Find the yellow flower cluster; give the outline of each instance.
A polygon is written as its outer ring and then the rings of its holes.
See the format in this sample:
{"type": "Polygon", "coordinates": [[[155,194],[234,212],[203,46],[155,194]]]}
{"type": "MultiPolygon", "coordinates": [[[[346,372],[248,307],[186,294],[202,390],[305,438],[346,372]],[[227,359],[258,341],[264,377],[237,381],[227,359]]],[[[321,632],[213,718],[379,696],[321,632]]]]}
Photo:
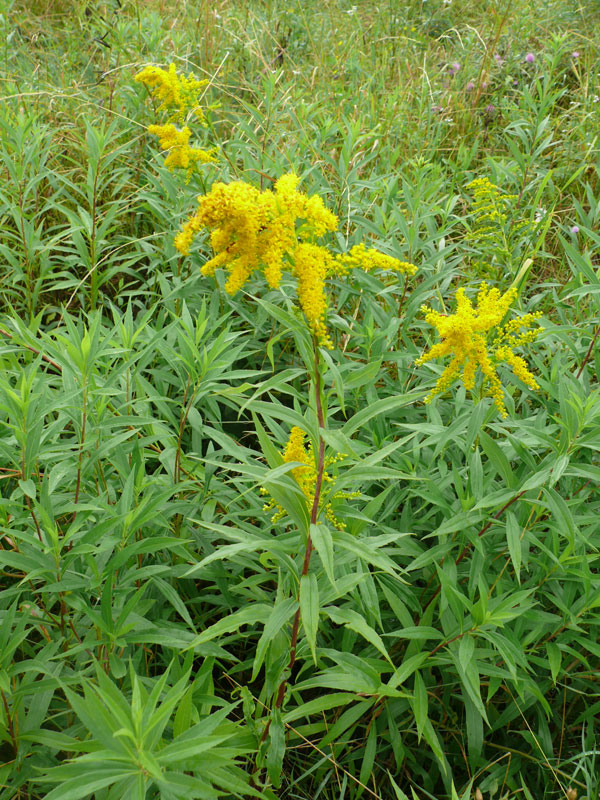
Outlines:
{"type": "Polygon", "coordinates": [[[338,274],[345,275],[354,267],[365,269],[381,268],[413,273],[415,267],[359,245],[343,256],[335,256],[325,247],[314,243],[315,239],[337,228],[337,218],[324,204],[319,196],[308,196],[297,189],[299,179],[293,172],[278,179],[273,190],[262,191],[244,182],[216,183],[208,194],[198,197],[198,210],[188,219],[175,239],[175,245],[183,255],[187,255],[196,233],[205,228],[211,230],[211,242],[215,255],[202,268],[202,274],[210,276],[221,266],[229,272],[226,284],[227,293],[235,294],[255,271],[262,271],[270,288],[279,288],[284,268],[296,278],[299,304],[313,333],[321,344],[330,346],[325,323],[328,302],[325,286],[327,277],[338,274]]]}
{"type": "Polygon", "coordinates": [[[191,131],[187,126],[180,130],[172,122],[165,125],[150,125],[147,131],[159,137],[159,144],[162,149],[168,151],[164,164],[171,172],[176,168],[182,168],[187,170],[186,183],[189,179],[199,163],[210,163],[216,160],[214,150],[206,150],[190,147],[189,142],[191,131]]]}
{"type": "Polygon", "coordinates": [[[414,274],[418,270],[416,266],[410,263],[402,261],[371,248],[367,248],[362,243],[355,246],[347,253],[335,256],[336,267],[335,272],[339,275],[346,275],[351,269],[356,268],[368,271],[375,269],[387,270],[391,270],[410,275],[414,274]]]}
{"type": "Polygon", "coordinates": [[[473,210],[476,222],[477,236],[482,237],[488,235],[492,236],[507,220],[507,210],[512,202],[516,200],[516,195],[504,195],[498,186],[494,184],[486,177],[480,177],[470,182],[466,188],[473,191],[473,210]]]}
{"type": "Polygon", "coordinates": [[[179,168],[187,170],[186,183],[190,180],[192,174],[200,164],[216,161],[214,149],[206,150],[189,146],[191,131],[187,125],[179,129],[174,123],[183,124],[188,114],[192,112],[203,125],[204,118],[200,103],[200,95],[208,81],[199,81],[191,74],[187,76],[177,74],[175,65],[171,64],[167,71],[155,66],[147,66],[134,78],[148,87],[153,97],[161,102],[158,111],[165,110],[172,112],[164,125],[150,125],[147,131],[159,137],[160,148],[169,152],[164,163],[170,171],[179,168]]]}
{"type": "Polygon", "coordinates": [[[525,361],[513,352],[513,348],[525,345],[535,339],[538,330],[529,330],[540,314],[527,314],[500,326],[518,292],[513,287],[503,294],[496,288],[488,288],[487,283],[482,283],[477,296],[477,305],[474,309],[463,288],[457,291],[457,313],[447,316],[423,306],[427,322],[436,328],[442,339],[416,361],[417,366],[436,358],[452,355],[452,359],[426,399],[429,403],[433,397],[444,392],[461,372],[465,388],[471,390],[474,386],[477,368],[481,368],[486,395],[492,397],[501,415],[506,418],[507,414],[500,378],[497,373],[497,365],[501,362],[507,363],[516,375],[532,390],[540,387],[529,370],[525,361]],[[495,337],[490,341],[490,332],[495,329],[495,337]]]}
{"type": "Polygon", "coordinates": [[[135,80],[145,85],[150,91],[153,97],[160,102],[159,111],[167,110],[172,112],[169,121],[176,121],[182,124],[191,110],[200,122],[204,124],[204,116],[200,103],[201,95],[208,82],[207,80],[197,80],[193,74],[188,75],[178,74],[174,63],[170,63],[168,71],[153,65],[146,67],[135,76],[135,80]]]}
{"type": "Polygon", "coordinates": [[[480,177],[470,182],[466,188],[471,190],[473,194],[472,210],[473,224],[465,239],[484,251],[485,259],[472,261],[472,265],[481,275],[490,275],[491,260],[497,259],[499,264],[510,266],[513,259],[513,253],[519,246],[526,229],[531,224],[526,220],[515,220],[511,218],[510,210],[517,200],[517,195],[503,193],[501,189],[486,177],[480,177]]]}
{"type": "MultiPolygon", "coordinates": [[[[294,426],[291,431],[289,439],[282,455],[285,463],[299,462],[300,466],[295,467],[291,472],[302,491],[311,510],[314,499],[317,477],[317,467],[312,444],[305,446],[305,433],[301,428],[294,426]]],[[[339,530],[345,529],[345,524],[335,517],[332,502],[341,499],[348,499],[360,496],[360,492],[349,493],[340,491],[335,493],[331,501],[325,504],[323,510],[328,521],[339,530]]],[[[271,521],[276,522],[285,516],[285,511],[272,498],[264,507],[265,511],[275,511],[271,521]]],[[[340,454],[325,460],[325,469],[345,458],[345,454],[340,454]]],[[[330,474],[324,469],[322,479],[323,486],[333,480],[330,474]]]]}

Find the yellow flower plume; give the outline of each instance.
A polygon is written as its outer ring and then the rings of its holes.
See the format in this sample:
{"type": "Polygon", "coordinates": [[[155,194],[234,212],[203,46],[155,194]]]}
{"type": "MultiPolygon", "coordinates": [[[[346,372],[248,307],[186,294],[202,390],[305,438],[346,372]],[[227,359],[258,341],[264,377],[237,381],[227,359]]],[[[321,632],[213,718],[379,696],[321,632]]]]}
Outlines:
{"type": "Polygon", "coordinates": [[[339,275],[346,275],[351,269],[356,268],[368,271],[375,269],[390,270],[412,275],[417,271],[417,267],[410,263],[402,261],[371,248],[367,248],[362,243],[351,248],[349,252],[335,257],[335,272],[339,275]]]}
{"type": "Polygon", "coordinates": [[[200,164],[214,162],[216,158],[215,149],[206,150],[190,146],[189,141],[192,132],[184,122],[191,112],[201,124],[205,124],[204,116],[200,105],[202,92],[208,81],[199,81],[191,74],[187,76],[178,73],[172,63],[167,71],[155,66],[148,66],[135,76],[135,80],[146,85],[154,98],[161,101],[158,110],[171,112],[165,125],[152,124],[147,128],[150,133],[158,136],[161,149],[168,151],[164,164],[171,172],[178,167],[187,170],[186,183],[190,180],[192,174],[200,164]],[[174,123],[184,126],[178,128],[174,123]]]}
{"type": "Polygon", "coordinates": [[[425,401],[430,402],[433,397],[444,392],[461,374],[466,389],[470,390],[474,387],[477,368],[482,372],[486,396],[492,397],[501,415],[506,418],[507,414],[500,378],[497,373],[497,365],[502,362],[507,363],[516,375],[531,389],[538,389],[539,385],[524,360],[513,352],[513,348],[525,345],[537,336],[538,330],[529,330],[540,314],[528,314],[500,325],[518,294],[513,287],[503,294],[496,288],[488,288],[487,283],[482,283],[477,296],[477,304],[474,308],[464,289],[459,289],[456,296],[457,308],[453,315],[444,315],[427,307],[423,307],[427,322],[436,328],[442,339],[415,362],[419,365],[440,357],[451,355],[451,360],[425,401]]]}
{"type": "Polygon", "coordinates": [[[187,126],[180,130],[173,124],[169,123],[165,125],[157,125],[153,124],[148,127],[149,132],[159,137],[159,144],[162,150],[169,151],[164,163],[170,172],[179,167],[187,170],[187,182],[190,178],[192,173],[198,164],[212,162],[216,160],[214,152],[190,147],[189,142],[191,131],[187,126]]]}
{"type": "Polygon", "coordinates": [[[207,194],[198,197],[199,208],[185,223],[175,239],[175,245],[183,255],[187,255],[196,234],[205,227],[209,229],[214,255],[202,268],[202,273],[210,277],[219,267],[227,270],[226,292],[233,294],[242,287],[254,272],[261,270],[270,288],[279,288],[284,269],[296,278],[298,301],[311,331],[322,345],[331,346],[326,327],[328,300],[325,284],[328,277],[347,274],[352,268],[393,270],[412,274],[417,268],[359,244],[343,256],[335,256],[325,247],[313,241],[328,232],[335,231],[338,223],[336,215],[327,209],[319,196],[308,196],[297,189],[299,178],[291,173],[278,178],[272,190],[262,191],[242,181],[215,184],[207,194]]]}
{"type": "Polygon", "coordinates": [[[173,112],[169,120],[183,123],[188,114],[191,110],[199,121],[204,125],[204,116],[200,105],[202,92],[208,84],[208,80],[197,80],[191,72],[188,76],[178,73],[174,63],[170,63],[168,70],[152,65],[146,67],[135,76],[134,80],[143,84],[148,88],[154,98],[160,102],[159,111],[167,110],[173,112]]]}

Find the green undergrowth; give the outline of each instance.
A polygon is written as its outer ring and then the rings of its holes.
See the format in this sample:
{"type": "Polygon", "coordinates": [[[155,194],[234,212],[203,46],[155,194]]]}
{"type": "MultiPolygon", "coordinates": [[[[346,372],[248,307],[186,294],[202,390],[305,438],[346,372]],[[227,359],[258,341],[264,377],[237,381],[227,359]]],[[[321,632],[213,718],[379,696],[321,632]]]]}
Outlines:
{"type": "Polygon", "coordinates": [[[600,360],[598,16],[596,3],[563,0],[360,2],[181,2],[7,0],[0,10],[0,565],[0,800],[233,797],[411,800],[596,800],[600,791],[599,709],[600,360]],[[253,277],[233,298],[223,291],[224,276],[204,277],[199,270],[212,254],[207,232],[200,232],[187,259],[172,242],[181,224],[215,182],[244,181],[264,190],[292,170],[339,218],[326,243],[337,254],[362,243],[419,268],[415,276],[397,281],[377,271],[331,281],[328,326],[333,348],[316,350],[297,307],[296,284],[287,276],[278,290],[253,277]],[[451,315],[460,286],[473,298],[482,280],[504,292],[517,287],[516,315],[541,312],[539,337],[523,353],[540,386],[534,391],[501,367],[508,417],[502,418],[479,382],[472,393],[457,384],[425,404],[445,365],[414,362],[437,341],[420,308],[425,305],[451,315]],[[157,119],[156,105],[133,76],[149,63],[207,78],[205,140],[218,148],[218,161],[186,182],[168,170],[147,125],[157,119]],[[310,507],[282,455],[294,426],[331,460],[324,492],[336,518],[310,523],[310,507]],[[295,611],[302,616],[289,670],[295,611]],[[283,511],[274,523],[265,492],[283,511]],[[307,542],[313,547],[309,572],[302,572],[307,542]]]}

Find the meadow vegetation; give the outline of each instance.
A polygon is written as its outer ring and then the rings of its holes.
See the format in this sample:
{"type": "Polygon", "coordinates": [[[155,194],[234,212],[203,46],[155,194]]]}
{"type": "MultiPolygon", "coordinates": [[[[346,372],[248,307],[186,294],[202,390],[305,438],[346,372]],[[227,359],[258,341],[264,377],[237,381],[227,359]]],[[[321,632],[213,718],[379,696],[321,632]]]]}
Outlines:
{"type": "Polygon", "coordinates": [[[211,0],[4,0],[0,12],[0,568],[0,800],[186,800],[190,798],[321,798],[327,800],[596,800],[600,794],[600,347],[600,85],[599,19],[595,0],[211,0]]]}

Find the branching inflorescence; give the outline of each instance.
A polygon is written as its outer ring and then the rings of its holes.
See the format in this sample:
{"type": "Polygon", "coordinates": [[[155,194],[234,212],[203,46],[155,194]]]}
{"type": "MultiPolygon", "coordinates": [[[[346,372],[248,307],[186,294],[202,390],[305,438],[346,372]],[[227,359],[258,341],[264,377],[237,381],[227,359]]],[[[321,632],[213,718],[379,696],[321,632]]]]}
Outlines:
{"type": "Polygon", "coordinates": [[[161,102],[157,110],[170,112],[165,125],[152,124],[147,128],[150,133],[159,137],[159,144],[162,150],[169,151],[164,164],[171,171],[181,167],[187,171],[186,181],[188,181],[198,165],[215,161],[217,157],[213,148],[207,150],[190,146],[189,141],[192,132],[185,123],[190,114],[196,121],[205,126],[204,113],[200,104],[202,95],[208,82],[204,80],[197,80],[191,73],[187,76],[178,74],[174,64],[170,64],[168,71],[156,66],[148,66],[135,76],[135,80],[145,85],[151,93],[154,99],[161,102]]]}
{"type": "Polygon", "coordinates": [[[465,240],[481,251],[482,257],[471,261],[471,265],[479,274],[487,276],[495,272],[500,279],[507,271],[512,275],[515,270],[515,256],[520,249],[520,245],[527,242],[527,235],[531,230],[531,221],[524,219],[515,219],[512,211],[518,200],[518,195],[506,194],[486,177],[479,177],[467,184],[466,188],[472,191],[472,226],[465,236],[465,240]]]}
{"type": "Polygon", "coordinates": [[[514,353],[514,348],[523,346],[536,338],[538,331],[530,329],[540,314],[526,314],[502,324],[509,308],[517,297],[517,290],[512,288],[503,294],[496,288],[489,288],[486,283],[482,283],[477,296],[477,305],[475,309],[463,289],[458,289],[456,314],[446,316],[425,306],[422,309],[426,316],[427,322],[436,328],[442,339],[416,361],[417,366],[447,354],[453,357],[425,401],[430,402],[433,397],[444,392],[461,373],[465,388],[470,390],[474,387],[477,368],[483,373],[484,394],[492,397],[501,415],[507,416],[501,381],[497,373],[497,365],[503,361],[510,366],[515,374],[532,390],[540,387],[523,358],[514,353]]]}
{"type": "Polygon", "coordinates": [[[322,345],[330,346],[326,325],[328,301],[325,285],[327,278],[348,274],[352,268],[393,270],[413,275],[417,267],[361,245],[354,247],[345,255],[334,254],[315,240],[337,229],[338,219],[324,204],[320,197],[307,195],[297,190],[299,179],[293,172],[283,176],[275,183],[274,190],[261,191],[245,182],[216,183],[209,193],[198,197],[199,208],[186,222],[174,241],[181,254],[187,255],[196,233],[205,228],[211,230],[211,242],[215,255],[202,268],[203,275],[213,275],[220,266],[229,272],[225,290],[232,295],[242,287],[254,272],[261,271],[271,289],[280,287],[283,271],[288,271],[296,279],[298,300],[311,331],[322,345]]]}

